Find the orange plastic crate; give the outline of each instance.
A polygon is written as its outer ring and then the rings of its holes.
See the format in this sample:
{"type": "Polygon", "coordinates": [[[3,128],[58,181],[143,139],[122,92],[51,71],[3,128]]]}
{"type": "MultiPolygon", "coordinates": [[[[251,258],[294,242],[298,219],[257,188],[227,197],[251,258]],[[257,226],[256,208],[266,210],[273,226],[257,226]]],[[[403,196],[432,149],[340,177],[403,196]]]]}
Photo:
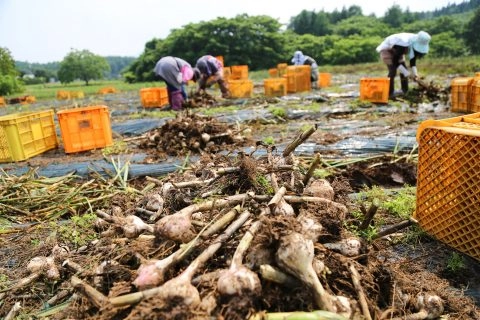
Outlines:
{"type": "Polygon", "coordinates": [[[58,144],[54,120],[54,110],[48,110],[46,111],[12,114],[0,117],[0,162],[6,162],[21,161],[42,153],[48,150],[56,148],[58,144]]]}
{"type": "Polygon", "coordinates": [[[360,78],[360,100],[365,101],[376,103],[388,103],[389,93],[389,81],[390,81],[388,77],[381,77],[377,78],[360,78]]]}
{"type": "Polygon", "coordinates": [[[270,97],[279,96],[283,96],[287,95],[287,82],[286,78],[267,78],[269,79],[264,79],[264,88],[265,96],[270,97]]]}
{"type": "Polygon", "coordinates": [[[235,80],[239,80],[248,79],[248,65],[238,65],[234,66],[231,66],[231,74],[229,79],[235,80]]]}
{"type": "Polygon", "coordinates": [[[115,89],[117,88],[111,87],[105,87],[100,89],[99,89],[98,93],[101,94],[116,93],[119,92],[115,89]]]}
{"type": "Polygon", "coordinates": [[[292,93],[296,92],[300,92],[311,91],[311,80],[310,76],[311,74],[311,70],[310,66],[306,65],[302,65],[300,66],[288,66],[286,69],[286,73],[284,76],[287,81],[287,91],[292,93]]]}
{"type": "Polygon", "coordinates": [[[57,115],[60,126],[61,135],[64,147],[66,153],[72,153],[106,147],[113,144],[112,137],[109,114],[107,106],[91,106],[58,111],[57,115]]]}
{"type": "Polygon", "coordinates": [[[270,68],[268,71],[270,77],[273,78],[278,78],[278,69],[276,68],[270,68]]]}
{"type": "Polygon", "coordinates": [[[222,56],[216,56],[215,58],[221,62],[222,66],[224,66],[224,57],[222,56]]]}
{"type": "Polygon", "coordinates": [[[56,99],[61,100],[66,100],[70,99],[70,91],[62,90],[58,90],[56,93],[56,99]]]}
{"type": "Polygon", "coordinates": [[[6,102],[4,97],[0,96],[0,106],[6,106],[6,102]]]}
{"type": "Polygon", "coordinates": [[[161,107],[169,104],[168,97],[168,92],[166,87],[154,87],[150,88],[144,88],[140,89],[141,103],[143,107],[161,107]]]}
{"type": "Polygon", "coordinates": [[[454,78],[451,82],[451,112],[470,112],[472,89],[472,85],[474,81],[474,77],[460,77],[454,78]]]}
{"type": "Polygon", "coordinates": [[[331,84],[331,80],[332,76],[331,73],[319,73],[318,85],[320,88],[329,87],[331,84]]]}
{"type": "Polygon", "coordinates": [[[223,67],[224,76],[224,80],[226,81],[230,79],[231,75],[231,68],[229,67],[223,67]]]}
{"type": "Polygon", "coordinates": [[[440,241],[480,261],[480,160],[480,112],[468,115],[441,120],[428,120],[421,123],[417,131],[417,139],[419,147],[416,208],[414,217],[425,231],[435,237],[440,241]]]}
{"type": "Polygon", "coordinates": [[[249,80],[237,80],[229,79],[228,82],[229,89],[232,98],[240,98],[251,97],[253,93],[253,81],[249,80]]]}

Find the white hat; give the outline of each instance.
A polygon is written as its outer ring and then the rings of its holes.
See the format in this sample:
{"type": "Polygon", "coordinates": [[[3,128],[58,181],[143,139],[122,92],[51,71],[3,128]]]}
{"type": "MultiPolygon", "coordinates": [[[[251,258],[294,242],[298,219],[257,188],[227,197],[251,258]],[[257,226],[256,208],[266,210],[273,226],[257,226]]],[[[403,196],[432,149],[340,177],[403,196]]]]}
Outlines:
{"type": "Polygon", "coordinates": [[[420,31],[417,35],[412,44],[414,50],[421,53],[425,54],[428,53],[429,49],[429,41],[431,40],[431,36],[428,33],[424,31],[420,31]]]}

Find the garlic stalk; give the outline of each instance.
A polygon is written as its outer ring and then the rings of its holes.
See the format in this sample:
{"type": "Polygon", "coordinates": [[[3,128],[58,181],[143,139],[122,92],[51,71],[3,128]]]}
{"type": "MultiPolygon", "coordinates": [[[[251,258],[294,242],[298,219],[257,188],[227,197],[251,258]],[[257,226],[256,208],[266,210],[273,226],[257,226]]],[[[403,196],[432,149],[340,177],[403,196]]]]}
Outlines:
{"type": "Polygon", "coordinates": [[[314,256],[314,249],[313,242],[299,233],[294,232],[281,238],[281,243],[277,251],[276,256],[279,266],[289,273],[295,276],[310,287],[313,291],[316,304],[320,309],[335,312],[338,310],[334,305],[332,296],[327,292],[325,290],[319,280],[313,268],[312,264],[314,256]]]}
{"type": "Polygon", "coordinates": [[[215,208],[219,209],[230,206],[234,206],[246,200],[251,195],[247,194],[239,194],[237,195],[231,196],[221,199],[212,200],[188,206],[173,214],[162,218],[155,225],[155,234],[157,237],[161,237],[184,243],[188,242],[194,238],[195,236],[191,229],[192,226],[191,219],[192,214],[196,212],[201,212],[214,209],[215,208]]]}
{"type": "MultiPolygon", "coordinates": [[[[217,282],[217,290],[223,295],[232,295],[251,294],[249,293],[258,294],[261,292],[261,285],[260,280],[257,274],[246,267],[242,263],[243,258],[251,243],[255,235],[262,225],[262,220],[257,220],[249,228],[242,238],[234,253],[230,267],[226,272],[221,273],[217,282]]],[[[261,216],[266,214],[267,209],[262,211],[261,216]]]]}
{"type": "Polygon", "coordinates": [[[329,249],[340,252],[342,254],[349,257],[357,256],[360,254],[361,246],[361,242],[356,238],[346,238],[348,239],[343,239],[339,242],[335,243],[324,243],[323,246],[329,249]]]}
{"type": "MultiPolygon", "coordinates": [[[[193,249],[197,247],[200,241],[200,237],[196,237],[187,244],[183,245],[176,251],[167,257],[161,260],[153,259],[147,261],[141,265],[137,271],[137,278],[132,282],[138,289],[143,290],[148,288],[157,286],[164,283],[165,273],[174,265],[187,256],[193,249]]],[[[216,233],[226,225],[230,223],[235,217],[240,209],[241,207],[237,206],[226,213],[217,221],[205,230],[205,231],[199,235],[204,238],[216,233]]]]}
{"type": "Polygon", "coordinates": [[[199,268],[205,264],[216,252],[227,239],[246,222],[250,216],[250,212],[244,211],[223,233],[216,238],[208,248],[204,251],[178,276],[168,281],[162,286],[134,293],[116,297],[110,299],[110,303],[115,307],[137,303],[143,299],[155,296],[160,299],[166,301],[171,301],[174,299],[182,303],[193,307],[198,305],[201,300],[197,289],[191,283],[192,278],[199,268]]]}
{"type": "Polygon", "coordinates": [[[126,217],[122,217],[111,215],[101,210],[97,210],[96,214],[99,218],[103,219],[108,222],[113,224],[118,227],[121,228],[124,234],[128,238],[135,238],[145,231],[153,233],[154,227],[146,223],[140,218],[134,215],[130,215],[126,217]]]}

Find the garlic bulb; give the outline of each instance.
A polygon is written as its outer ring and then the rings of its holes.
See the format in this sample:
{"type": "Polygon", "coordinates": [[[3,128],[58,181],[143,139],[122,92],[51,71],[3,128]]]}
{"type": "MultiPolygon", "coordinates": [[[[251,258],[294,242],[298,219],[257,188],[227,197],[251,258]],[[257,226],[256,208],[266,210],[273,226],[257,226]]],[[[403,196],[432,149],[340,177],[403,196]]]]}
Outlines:
{"type": "Polygon", "coordinates": [[[354,238],[346,238],[348,239],[343,239],[339,242],[335,243],[327,243],[323,244],[326,248],[339,252],[344,255],[350,257],[356,256],[360,254],[361,247],[361,243],[358,239],[354,238]]]}

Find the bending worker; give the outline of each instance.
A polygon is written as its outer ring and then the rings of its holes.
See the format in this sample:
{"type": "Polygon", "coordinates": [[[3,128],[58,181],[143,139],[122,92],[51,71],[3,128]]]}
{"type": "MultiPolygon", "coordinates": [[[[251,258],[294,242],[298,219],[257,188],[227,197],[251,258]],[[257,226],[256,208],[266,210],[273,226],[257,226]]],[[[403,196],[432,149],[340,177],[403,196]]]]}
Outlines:
{"type": "Polygon", "coordinates": [[[204,55],[197,60],[194,70],[194,81],[198,82],[198,92],[205,89],[215,83],[218,83],[223,98],[230,98],[230,92],[227,83],[224,79],[224,75],[223,66],[222,62],[213,56],[209,55],[204,55]]]}
{"type": "Polygon", "coordinates": [[[309,65],[311,69],[311,77],[310,75],[312,89],[317,89],[318,87],[318,81],[319,77],[318,66],[317,62],[311,57],[303,54],[302,51],[296,51],[291,61],[295,65],[309,65]]]}
{"type": "Polygon", "coordinates": [[[169,56],[165,56],[158,61],[154,69],[154,73],[162,79],[166,83],[169,103],[172,109],[178,111],[183,108],[183,103],[187,98],[187,94],[185,88],[186,83],[193,78],[193,70],[190,64],[181,58],[169,56]]]}
{"type": "Polygon", "coordinates": [[[426,31],[421,31],[416,34],[412,33],[403,33],[393,34],[384,39],[384,41],[375,49],[380,53],[380,57],[387,66],[388,70],[388,77],[390,78],[389,97],[393,99],[394,95],[395,78],[398,70],[400,74],[401,89],[404,94],[408,92],[408,78],[410,77],[416,81],[418,78],[418,71],[416,65],[416,60],[422,58],[429,50],[429,44],[431,37],[426,31]],[[405,56],[409,58],[409,62],[411,69],[411,73],[407,68],[405,60],[405,56]]]}

